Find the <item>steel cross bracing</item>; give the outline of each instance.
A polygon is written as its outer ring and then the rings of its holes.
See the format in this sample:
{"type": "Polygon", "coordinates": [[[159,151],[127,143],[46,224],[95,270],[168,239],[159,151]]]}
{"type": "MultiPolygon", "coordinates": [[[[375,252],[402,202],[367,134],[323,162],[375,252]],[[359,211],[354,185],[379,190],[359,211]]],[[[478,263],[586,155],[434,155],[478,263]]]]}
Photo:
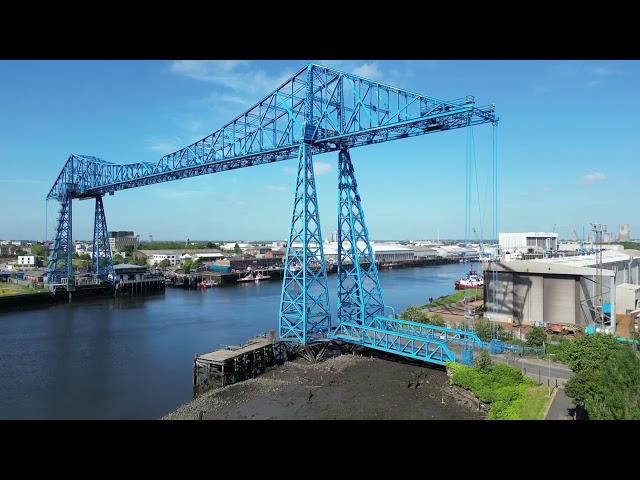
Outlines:
{"type": "Polygon", "coordinates": [[[239,168],[297,158],[299,145],[304,141],[309,142],[311,154],[321,153],[497,121],[494,106],[476,107],[472,96],[450,101],[444,101],[386,85],[351,74],[312,64],[303,69],[251,108],[212,134],[176,152],[166,155],[156,162],[143,162],[121,165],[108,162],[92,156],[71,155],[47,196],[62,201],[69,191],[74,198],[95,196],[120,190],[239,168]]]}
{"type": "Polygon", "coordinates": [[[47,278],[47,282],[51,284],[61,284],[64,279],[73,279],[73,272],[72,257],[73,253],[72,230],[72,199],[71,195],[67,195],[61,203],[61,207],[57,221],[57,228],[56,235],[52,249],[48,259],[47,278]]]}
{"type": "Polygon", "coordinates": [[[327,282],[326,264],[324,256],[312,159],[308,144],[304,143],[299,147],[299,156],[297,180],[290,232],[285,259],[278,326],[279,335],[281,339],[304,344],[327,338],[331,324],[327,282]]]}
{"type": "Polygon", "coordinates": [[[92,267],[92,271],[100,280],[111,281],[115,281],[115,276],[111,251],[108,236],[108,231],[103,206],[102,197],[98,196],[95,200],[95,208],[94,231],[93,244],[92,267]]]}
{"type": "MultiPolygon", "coordinates": [[[[120,190],[294,158],[299,160],[298,178],[283,283],[279,320],[279,334],[282,339],[306,344],[329,338],[337,338],[436,363],[456,358],[447,345],[468,344],[470,335],[445,328],[436,335],[437,326],[430,330],[425,326],[382,316],[385,306],[348,150],[354,147],[498,121],[493,106],[476,107],[473,96],[445,102],[311,63],[251,108],[209,136],[155,162],[142,162],[120,165],[90,156],[71,154],[46,198],[58,199],[62,205],[52,260],[49,264],[49,278],[56,280],[73,275],[71,260],[71,199],[97,197],[120,190]],[[326,273],[312,163],[312,155],[340,150],[339,225],[340,233],[339,317],[336,329],[332,330],[326,283],[326,273]]],[[[107,232],[103,210],[96,212],[96,229],[107,232]]],[[[111,253],[103,247],[105,260],[111,253]]],[[[99,232],[95,239],[99,245],[102,240],[99,232]]]]}
{"type": "Polygon", "coordinates": [[[380,284],[373,250],[370,243],[363,210],[352,163],[348,150],[342,149],[339,154],[338,217],[338,250],[337,263],[338,285],[338,322],[349,322],[370,325],[374,317],[384,315],[384,307],[383,292],[380,284]]]}

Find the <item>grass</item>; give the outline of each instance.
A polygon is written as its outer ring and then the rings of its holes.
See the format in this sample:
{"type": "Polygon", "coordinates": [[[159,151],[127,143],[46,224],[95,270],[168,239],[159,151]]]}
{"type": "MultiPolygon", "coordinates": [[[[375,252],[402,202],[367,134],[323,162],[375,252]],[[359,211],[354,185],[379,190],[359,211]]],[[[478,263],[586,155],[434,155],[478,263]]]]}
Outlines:
{"type": "Polygon", "coordinates": [[[47,290],[42,287],[33,288],[25,286],[12,283],[2,283],[0,286],[0,297],[13,296],[29,294],[37,293],[47,290]]]}
{"type": "MultiPolygon", "coordinates": [[[[448,296],[442,297],[433,301],[433,302],[425,305],[419,308],[429,308],[443,306],[459,302],[465,299],[465,290],[460,290],[453,294],[448,296]]],[[[477,297],[478,298],[483,298],[483,288],[477,289],[469,289],[469,295],[472,299],[477,297]]]]}
{"type": "Polygon", "coordinates": [[[534,381],[522,374],[520,370],[503,364],[492,365],[490,372],[482,372],[474,368],[459,364],[447,363],[447,369],[451,378],[451,383],[466,389],[483,402],[491,405],[486,419],[505,420],[524,420],[543,419],[549,400],[547,387],[536,385],[534,381]]]}

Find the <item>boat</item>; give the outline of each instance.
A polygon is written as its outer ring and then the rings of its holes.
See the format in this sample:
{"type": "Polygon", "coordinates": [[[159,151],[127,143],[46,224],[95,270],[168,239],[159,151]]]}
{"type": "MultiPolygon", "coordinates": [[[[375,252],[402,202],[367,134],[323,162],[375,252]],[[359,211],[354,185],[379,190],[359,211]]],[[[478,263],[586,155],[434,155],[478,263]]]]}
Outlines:
{"type": "Polygon", "coordinates": [[[261,280],[265,280],[271,278],[269,275],[265,275],[260,272],[254,275],[254,274],[255,273],[251,272],[244,277],[237,279],[237,282],[248,282],[253,281],[257,282],[261,280]]]}
{"type": "Polygon", "coordinates": [[[483,277],[476,272],[470,269],[470,272],[462,278],[455,282],[455,289],[458,290],[481,288],[485,287],[484,286],[484,281],[483,277]]]}
{"type": "Polygon", "coordinates": [[[256,282],[261,280],[265,280],[271,278],[269,275],[265,275],[259,272],[258,273],[254,278],[254,279],[256,282]]]}

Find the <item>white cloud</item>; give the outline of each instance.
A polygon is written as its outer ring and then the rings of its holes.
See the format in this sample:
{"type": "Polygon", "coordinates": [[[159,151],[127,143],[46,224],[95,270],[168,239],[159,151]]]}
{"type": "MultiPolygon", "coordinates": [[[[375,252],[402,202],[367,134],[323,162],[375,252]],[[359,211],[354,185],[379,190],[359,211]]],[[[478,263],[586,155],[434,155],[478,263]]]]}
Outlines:
{"type": "Polygon", "coordinates": [[[190,198],[206,195],[210,192],[205,191],[191,190],[183,190],[175,188],[156,188],[156,193],[163,198],[167,199],[190,198]]]}
{"type": "Polygon", "coordinates": [[[266,185],[265,188],[266,190],[271,191],[276,191],[278,192],[285,191],[289,190],[286,187],[277,185],[266,185]]]}
{"type": "Polygon", "coordinates": [[[596,182],[603,181],[607,179],[606,175],[600,172],[594,172],[587,174],[583,175],[580,179],[581,184],[590,184],[596,182]]]}
{"type": "Polygon", "coordinates": [[[378,62],[373,62],[371,63],[364,63],[354,68],[352,71],[353,74],[369,79],[374,80],[382,80],[383,76],[379,69],[378,62]]]}
{"type": "Polygon", "coordinates": [[[49,184],[52,182],[48,182],[39,180],[30,180],[10,179],[0,179],[0,183],[16,184],[21,185],[40,185],[49,184]]]}
{"type": "Polygon", "coordinates": [[[177,138],[172,139],[149,139],[146,141],[148,149],[163,155],[169,154],[174,152],[185,146],[184,142],[177,138]]]}
{"type": "Polygon", "coordinates": [[[330,163],[318,162],[314,162],[314,173],[316,176],[320,176],[331,172],[332,170],[332,166],[330,163]]]}
{"type": "Polygon", "coordinates": [[[297,168],[291,167],[284,167],[283,170],[284,174],[288,176],[293,176],[297,175],[297,168]]]}
{"type": "Polygon", "coordinates": [[[602,83],[598,80],[591,80],[586,83],[587,88],[593,88],[602,83]]]}
{"type": "Polygon", "coordinates": [[[172,73],[215,85],[222,88],[222,91],[216,90],[208,97],[207,102],[219,102],[237,104],[247,107],[253,105],[258,99],[274,90],[292,76],[294,72],[289,70],[283,71],[279,74],[272,74],[255,67],[255,62],[245,61],[222,61],[182,60],[172,62],[169,69],[172,73]]]}
{"type": "Polygon", "coordinates": [[[622,72],[620,69],[602,66],[599,66],[592,69],[591,74],[595,76],[604,77],[610,76],[617,75],[621,74],[622,72]]]}

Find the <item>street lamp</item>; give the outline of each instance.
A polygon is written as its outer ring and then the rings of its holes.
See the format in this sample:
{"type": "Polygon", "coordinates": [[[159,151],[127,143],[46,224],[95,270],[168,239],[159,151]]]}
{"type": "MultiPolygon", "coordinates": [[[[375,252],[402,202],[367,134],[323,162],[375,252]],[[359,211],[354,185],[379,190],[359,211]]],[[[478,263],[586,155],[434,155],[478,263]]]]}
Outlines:
{"type": "Polygon", "coordinates": [[[551,356],[555,354],[548,354],[549,362],[549,366],[548,383],[548,395],[550,398],[551,393],[550,378],[550,370],[551,356]]]}

